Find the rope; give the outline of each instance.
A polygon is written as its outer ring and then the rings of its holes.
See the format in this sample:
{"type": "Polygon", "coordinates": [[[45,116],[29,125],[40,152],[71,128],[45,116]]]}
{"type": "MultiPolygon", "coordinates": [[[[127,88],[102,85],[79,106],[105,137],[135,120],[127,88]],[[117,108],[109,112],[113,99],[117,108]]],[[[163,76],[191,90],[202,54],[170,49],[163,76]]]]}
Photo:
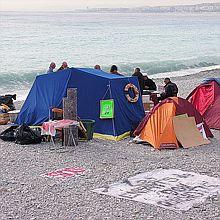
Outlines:
{"type": "Polygon", "coordinates": [[[109,85],[106,86],[108,87],[104,95],[101,100],[105,100],[104,99],[110,89],[110,83],[109,81],[109,85]]]}
{"type": "MultiPolygon", "coordinates": [[[[115,137],[116,135],[115,125],[114,118],[112,118],[112,122],[114,135],[115,137]]],[[[112,94],[110,82],[109,80],[109,86],[108,84],[110,93],[110,98],[113,99],[112,94]]]]}

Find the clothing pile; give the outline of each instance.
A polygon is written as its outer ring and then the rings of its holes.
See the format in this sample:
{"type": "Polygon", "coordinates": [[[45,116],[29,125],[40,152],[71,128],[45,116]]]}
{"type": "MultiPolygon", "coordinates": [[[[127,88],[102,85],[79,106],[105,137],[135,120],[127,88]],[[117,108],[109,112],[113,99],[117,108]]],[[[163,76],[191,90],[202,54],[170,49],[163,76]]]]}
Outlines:
{"type": "Polygon", "coordinates": [[[8,95],[0,96],[0,125],[4,125],[8,123],[9,119],[9,115],[8,112],[14,110],[15,110],[15,106],[14,105],[13,100],[16,100],[16,94],[12,95],[8,95]]]}

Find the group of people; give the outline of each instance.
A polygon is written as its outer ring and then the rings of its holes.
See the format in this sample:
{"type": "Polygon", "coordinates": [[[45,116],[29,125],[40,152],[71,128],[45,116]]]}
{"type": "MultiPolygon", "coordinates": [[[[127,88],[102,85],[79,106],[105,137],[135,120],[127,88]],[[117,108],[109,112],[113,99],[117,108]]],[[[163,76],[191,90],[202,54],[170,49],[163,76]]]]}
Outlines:
{"type": "MultiPolygon", "coordinates": [[[[52,73],[56,71],[54,71],[56,67],[56,66],[55,62],[51,62],[49,67],[47,71],[47,73],[52,73]]],[[[57,71],[64,70],[64,69],[68,69],[69,68],[67,63],[65,60],[60,67],[59,67],[57,71]]]]}
{"type": "MultiPolygon", "coordinates": [[[[145,74],[142,74],[140,68],[136,68],[132,76],[134,76],[138,77],[138,79],[140,87],[141,92],[142,96],[144,94],[144,90],[152,91],[156,91],[157,89],[155,82],[151,79],[145,74]]],[[[172,82],[171,82],[170,78],[165,78],[164,81],[165,85],[164,88],[164,92],[161,93],[159,99],[160,100],[167,99],[165,98],[172,97],[176,97],[178,93],[178,88],[176,84],[172,82]]]]}
{"type": "MultiPolygon", "coordinates": [[[[147,74],[143,74],[140,69],[141,68],[135,68],[134,72],[132,76],[134,76],[138,77],[139,87],[140,85],[140,91],[141,95],[143,95],[145,90],[150,91],[156,91],[157,89],[157,87],[154,81],[147,76],[147,74]]],[[[165,78],[164,81],[165,84],[164,88],[164,92],[161,93],[159,99],[161,100],[165,99],[169,97],[177,96],[178,92],[178,88],[176,84],[172,82],[171,82],[170,78],[165,78]]],[[[122,74],[118,72],[118,69],[116,65],[112,65],[110,69],[110,73],[113,74],[121,76],[123,76],[122,74]]],[[[47,73],[53,73],[56,67],[56,64],[53,62],[51,62],[48,71],[47,69],[47,73]]],[[[69,68],[67,63],[65,60],[57,71],[63,70],[69,68]]],[[[97,65],[94,66],[94,69],[99,70],[101,70],[101,66],[97,64],[97,65]]]]}
{"type": "MultiPolygon", "coordinates": [[[[116,65],[112,65],[110,69],[110,73],[118,75],[123,76],[122,74],[118,72],[118,67],[116,65]]],[[[101,70],[101,66],[100,65],[96,65],[95,64],[94,69],[101,70]]]]}
{"type": "Polygon", "coordinates": [[[141,92],[142,95],[143,93],[143,91],[146,90],[150,90],[154,91],[157,90],[156,85],[154,81],[152,79],[148,78],[147,74],[142,74],[140,68],[135,68],[134,72],[132,76],[134,76],[138,77],[139,84],[141,92]]]}
{"type": "MultiPolygon", "coordinates": [[[[56,65],[55,62],[51,62],[49,67],[47,71],[47,73],[51,73],[55,72],[56,65]]],[[[123,76],[123,75],[118,72],[118,69],[116,65],[112,65],[110,71],[110,73],[123,76]]],[[[60,67],[57,71],[58,71],[62,70],[67,69],[69,68],[67,63],[65,60],[60,67]]],[[[94,69],[101,70],[101,66],[97,64],[97,65],[94,66],[94,69]]]]}

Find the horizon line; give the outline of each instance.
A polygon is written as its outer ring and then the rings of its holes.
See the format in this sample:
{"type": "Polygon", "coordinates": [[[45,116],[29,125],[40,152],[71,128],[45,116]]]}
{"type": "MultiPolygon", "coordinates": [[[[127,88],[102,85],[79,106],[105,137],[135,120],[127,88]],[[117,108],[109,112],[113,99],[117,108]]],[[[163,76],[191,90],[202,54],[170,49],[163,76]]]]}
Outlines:
{"type": "Polygon", "coordinates": [[[51,12],[49,11],[58,12],[73,12],[79,10],[83,10],[85,11],[89,9],[107,9],[105,8],[112,9],[130,9],[145,8],[149,8],[164,7],[168,7],[185,6],[194,6],[198,5],[215,4],[220,4],[220,0],[219,2],[209,2],[194,4],[181,4],[169,5],[165,5],[151,6],[147,5],[131,7],[123,7],[125,6],[117,7],[92,7],[86,6],[82,8],[74,8],[69,10],[65,9],[58,10],[54,9],[50,10],[46,9],[32,10],[1,10],[0,8],[0,12],[51,12]]]}

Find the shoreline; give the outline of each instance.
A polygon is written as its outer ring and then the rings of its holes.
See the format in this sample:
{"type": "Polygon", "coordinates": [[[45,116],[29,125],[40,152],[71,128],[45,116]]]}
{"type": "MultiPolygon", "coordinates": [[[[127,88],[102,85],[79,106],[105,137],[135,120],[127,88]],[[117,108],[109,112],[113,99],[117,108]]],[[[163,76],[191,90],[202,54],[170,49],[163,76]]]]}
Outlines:
{"type": "MultiPolygon", "coordinates": [[[[186,98],[195,87],[202,83],[202,81],[206,78],[212,78],[210,77],[216,78],[220,77],[220,69],[213,69],[215,70],[211,70],[201,71],[197,73],[183,76],[176,76],[170,77],[172,82],[176,83],[179,89],[178,97],[186,98]]],[[[165,78],[158,78],[156,79],[153,80],[157,83],[155,84],[163,84],[163,79],[165,78]]]]}
{"type": "Polygon", "coordinates": [[[178,70],[180,71],[166,72],[153,74],[149,75],[153,77],[152,78],[156,79],[168,77],[173,77],[171,78],[178,77],[182,77],[187,76],[201,74],[199,73],[213,71],[220,70],[220,65],[214,65],[214,66],[194,68],[192,69],[178,70]],[[174,75],[176,76],[173,76],[174,75]]]}
{"type": "MultiPolygon", "coordinates": [[[[178,86],[180,91],[179,94],[180,97],[186,98],[189,93],[198,85],[202,82],[203,79],[211,77],[220,77],[220,68],[215,68],[217,69],[206,70],[191,74],[179,76],[170,76],[170,77],[172,81],[176,83],[178,86]]],[[[156,83],[157,84],[162,85],[164,77],[163,77],[154,78],[153,75],[149,75],[149,77],[153,79],[156,83]]],[[[21,99],[14,101],[16,108],[20,108],[23,104],[26,98],[22,99],[21,99]]],[[[26,94],[27,96],[30,90],[29,91],[28,89],[26,94]]],[[[24,91],[26,90],[22,90],[23,95],[24,93],[24,91]]],[[[19,97],[19,95],[17,92],[17,96],[19,97]]],[[[165,77],[169,77],[169,76],[165,76],[165,77]]]]}

